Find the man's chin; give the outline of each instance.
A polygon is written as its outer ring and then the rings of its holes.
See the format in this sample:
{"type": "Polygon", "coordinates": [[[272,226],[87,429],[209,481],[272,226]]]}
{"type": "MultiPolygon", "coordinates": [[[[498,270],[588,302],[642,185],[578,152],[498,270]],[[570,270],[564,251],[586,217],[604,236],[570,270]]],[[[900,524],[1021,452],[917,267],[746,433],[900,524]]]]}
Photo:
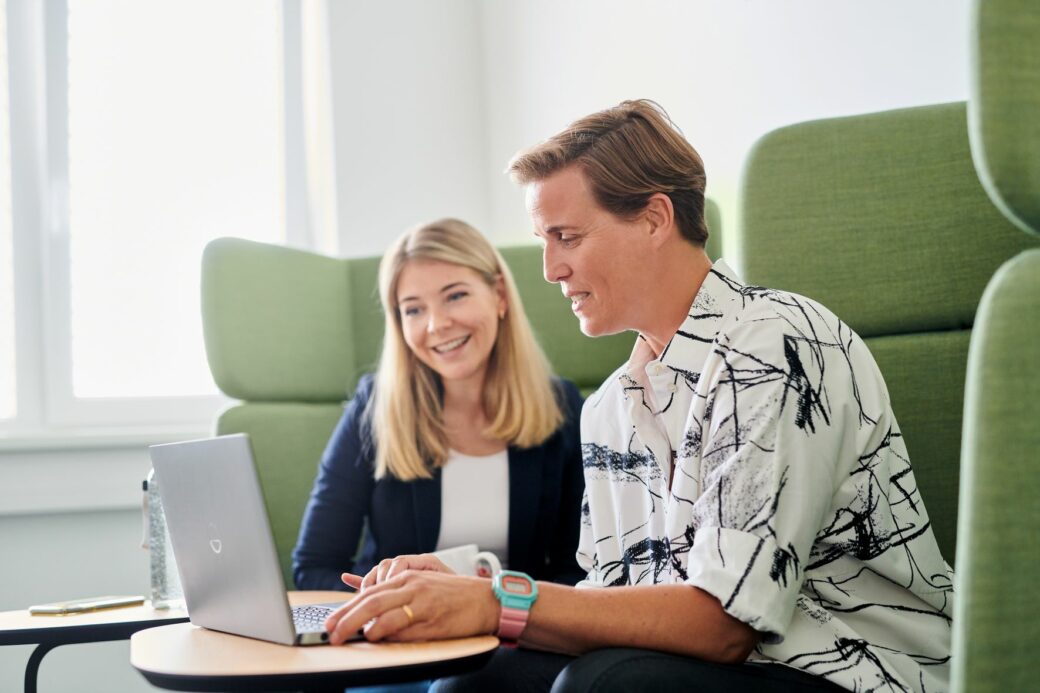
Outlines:
{"type": "Polygon", "coordinates": [[[579,327],[582,333],[591,338],[607,336],[625,331],[623,328],[619,329],[606,324],[602,321],[597,321],[585,316],[579,316],[579,327]]]}

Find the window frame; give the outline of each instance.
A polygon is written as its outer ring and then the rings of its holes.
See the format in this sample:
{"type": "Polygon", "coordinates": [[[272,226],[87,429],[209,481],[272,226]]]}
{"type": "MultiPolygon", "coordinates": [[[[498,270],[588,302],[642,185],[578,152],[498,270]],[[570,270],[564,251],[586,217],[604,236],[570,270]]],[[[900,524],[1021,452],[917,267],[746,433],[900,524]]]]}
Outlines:
{"type": "MultiPolygon", "coordinates": [[[[68,7],[67,0],[6,0],[8,61],[12,251],[14,296],[16,409],[14,417],[0,420],[0,440],[67,437],[70,430],[121,432],[139,436],[142,429],[167,430],[172,427],[202,431],[210,429],[215,415],[231,401],[225,395],[100,398],[76,397],[73,390],[71,326],[68,170],[68,7]]],[[[283,242],[301,247],[309,245],[302,77],[301,0],[270,0],[277,2],[280,16],[281,112],[281,159],[284,199],[283,242]]]]}

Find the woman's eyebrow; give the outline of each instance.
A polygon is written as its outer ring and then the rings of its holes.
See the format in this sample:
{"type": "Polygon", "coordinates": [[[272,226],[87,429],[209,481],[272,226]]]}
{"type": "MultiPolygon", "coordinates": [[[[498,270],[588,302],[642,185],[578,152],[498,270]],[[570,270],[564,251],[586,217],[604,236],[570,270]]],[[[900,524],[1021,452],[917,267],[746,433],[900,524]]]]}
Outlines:
{"type": "MultiPolygon", "coordinates": [[[[467,287],[469,282],[461,281],[456,281],[448,284],[441,288],[438,293],[443,293],[458,287],[467,287]]],[[[411,301],[417,301],[421,298],[417,296],[406,296],[398,299],[398,305],[411,301]]]]}

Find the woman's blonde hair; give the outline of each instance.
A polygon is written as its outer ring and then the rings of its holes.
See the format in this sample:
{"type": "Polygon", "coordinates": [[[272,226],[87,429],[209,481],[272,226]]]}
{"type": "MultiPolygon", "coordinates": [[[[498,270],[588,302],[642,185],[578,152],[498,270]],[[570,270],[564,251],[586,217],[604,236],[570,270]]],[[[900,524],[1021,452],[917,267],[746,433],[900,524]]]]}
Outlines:
{"type": "Polygon", "coordinates": [[[439,261],[473,269],[493,288],[501,277],[507,305],[488,363],[483,392],[483,408],[491,423],[482,434],[517,447],[532,447],[545,441],[564,421],[551,378],[550,364],[534,337],[509,268],[495,248],[474,228],[457,219],[444,219],[415,228],[401,236],[384,255],[379,268],[379,290],[385,316],[385,332],[374,392],[368,407],[375,443],[375,478],[380,479],[388,473],[404,481],[432,477],[431,469],[444,465],[450,450],[442,416],[442,383],[439,375],[416,357],[404,341],[397,297],[398,280],[406,263],[419,260],[439,261]]]}

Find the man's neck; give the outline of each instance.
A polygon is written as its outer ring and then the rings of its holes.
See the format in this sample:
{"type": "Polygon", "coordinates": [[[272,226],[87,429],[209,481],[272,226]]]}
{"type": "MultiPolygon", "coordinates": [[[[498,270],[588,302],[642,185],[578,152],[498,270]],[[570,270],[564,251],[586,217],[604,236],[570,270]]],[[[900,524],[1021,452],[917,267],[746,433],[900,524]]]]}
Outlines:
{"type": "Polygon", "coordinates": [[[689,310],[713,264],[702,249],[680,240],[672,252],[661,253],[660,267],[655,268],[656,276],[662,278],[657,287],[655,305],[659,306],[640,333],[658,358],[687,317],[689,310]]]}

